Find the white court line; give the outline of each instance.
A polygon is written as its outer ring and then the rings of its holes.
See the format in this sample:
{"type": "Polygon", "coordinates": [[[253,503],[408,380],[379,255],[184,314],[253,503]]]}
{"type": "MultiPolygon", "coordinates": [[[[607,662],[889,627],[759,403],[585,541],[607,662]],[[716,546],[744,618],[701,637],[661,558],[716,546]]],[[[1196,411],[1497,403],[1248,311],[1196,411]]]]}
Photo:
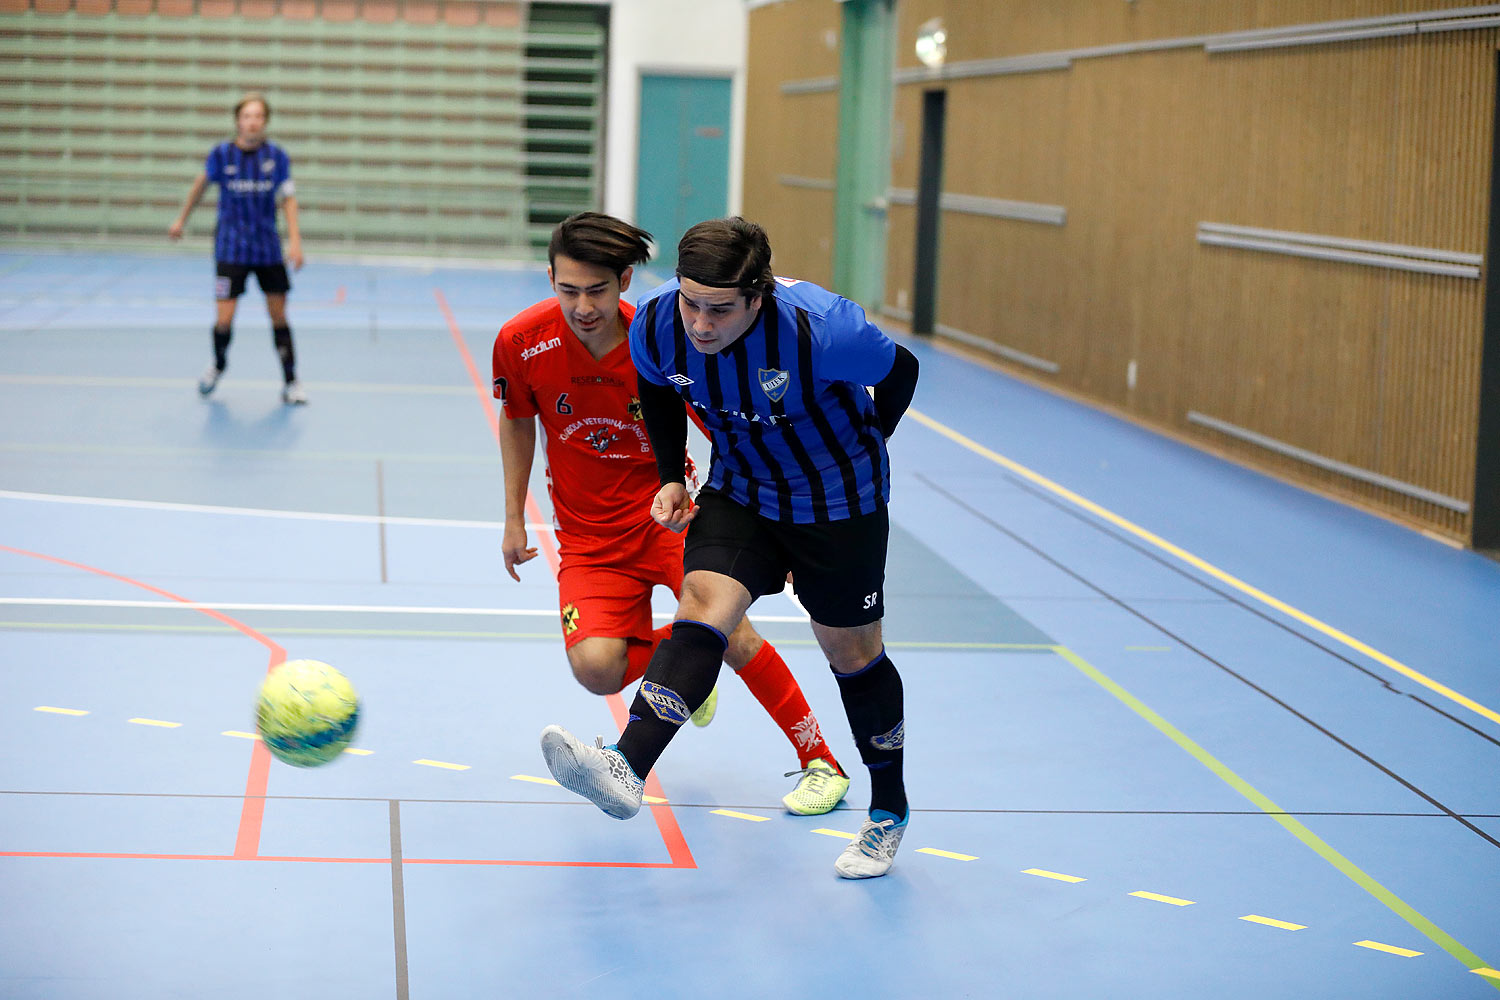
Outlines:
{"type": "MultiPolygon", "coordinates": [[[[481,616],[533,617],[554,617],[559,613],[555,609],[478,608],[421,606],[247,603],[239,602],[190,602],[131,599],[104,599],[0,597],[0,606],[106,607],[115,608],[209,610],[232,611],[344,612],[353,613],[481,616]]],[[[803,616],[757,615],[747,616],[754,622],[805,623],[810,619],[803,616]]],[[[667,612],[655,612],[652,616],[655,620],[670,621],[676,616],[667,612]]]]}
{"type": "MultiPolygon", "coordinates": [[[[310,512],[76,496],[0,490],[0,499],[182,512],[367,524],[384,524],[501,530],[504,522],[310,512]]],[[[211,608],[217,610],[285,610],[368,611],[376,613],[475,614],[553,614],[557,612],[520,612],[497,609],[422,609],[396,608],[387,612],[383,606],[294,605],[192,605],[179,602],[118,602],[112,605],[105,602],[92,602],[98,606],[149,607],[165,606],[211,608]]],[[[753,622],[783,622],[806,623],[810,618],[789,586],[781,593],[798,611],[799,615],[787,616],[753,614],[747,617],[753,622]]],[[[62,604],[66,602],[43,599],[0,598],[0,604],[15,603],[62,604]]],[[[526,528],[531,531],[555,531],[550,523],[527,523],[526,528]]],[[[654,612],[653,619],[671,621],[674,615],[654,612]]]]}
{"type": "MultiPolygon", "coordinates": [[[[408,525],[503,530],[504,524],[499,521],[449,519],[311,512],[121,499],[47,494],[0,490],[0,499],[4,499],[197,513],[371,524],[403,524],[408,525]]],[[[534,531],[553,531],[551,524],[526,524],[527,529],[534,531]]]]}
{"type": "MultiPolygon", "coordinates": [[[[107,388],[166,388],[178,390],[196,384],[190,378],[175,378],[115,376],[4,375],[0,375],[0,384],[107,388]]],[[[457,386],[309,381],[303,384],[320,392],[373,393],[435,395],[470,395],[473,391],[469,386],[457,386]]],[[[235,380],[234,385],[257,389],[279,388],[282,382],[260,379],[235,380]]]]}

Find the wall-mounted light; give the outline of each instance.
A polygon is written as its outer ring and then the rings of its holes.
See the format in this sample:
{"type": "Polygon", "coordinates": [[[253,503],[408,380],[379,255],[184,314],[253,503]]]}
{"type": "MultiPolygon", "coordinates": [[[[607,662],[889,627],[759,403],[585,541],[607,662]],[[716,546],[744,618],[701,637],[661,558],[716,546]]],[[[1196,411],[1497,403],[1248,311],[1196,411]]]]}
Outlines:
{"type": "Polygon", "coordinates": [[[923,23],[918,28],[915,50],[916,57],[926,66],[935,69],[943,65],[946,58],[946,30],[941,18],[934,18],[923,23]]]}

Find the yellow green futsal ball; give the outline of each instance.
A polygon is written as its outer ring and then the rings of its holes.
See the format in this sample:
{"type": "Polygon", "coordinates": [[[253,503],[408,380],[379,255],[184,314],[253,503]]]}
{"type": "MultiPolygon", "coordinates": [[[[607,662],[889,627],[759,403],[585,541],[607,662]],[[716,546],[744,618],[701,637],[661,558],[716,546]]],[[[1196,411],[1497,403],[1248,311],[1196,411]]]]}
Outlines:
{"type": "Polygon", "coordinates": [[[270,752],[281,761],[299,767],[311,767],[325,764],[337,757],[352,740],[359,719],[360,705],[358,695],[346,677],[329,664],[315,660],[299,659],[284,662],[270,671],[260,688],[256,713],[257,731],[270,752]]]}

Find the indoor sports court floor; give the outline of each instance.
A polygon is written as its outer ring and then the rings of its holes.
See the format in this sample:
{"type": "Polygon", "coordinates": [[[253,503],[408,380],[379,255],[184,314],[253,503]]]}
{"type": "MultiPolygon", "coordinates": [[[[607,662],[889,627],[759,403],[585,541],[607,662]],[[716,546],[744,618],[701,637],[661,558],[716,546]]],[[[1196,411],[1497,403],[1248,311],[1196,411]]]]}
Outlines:
{"type": "MultiPolygon", "coordinates": [[[[573,683],[561,652],[550,550],[512,583],[499,564],[502,481],[487,382],[490,338],[504,318],[548,293],[540,271],[315,261],[298,277],[290,308],[309,406],[284,408],[260,293],[244,298],[226,378],[208,400],[193,385],[209,358],[211,267],[205,256],[0,252],[0,994],[8,998],[549,997],[1483,998],[1500,988],[1500,565],[1146,432],[925,344],[915,406],[894,438],[887,641],[906,682],[912,821],[891,876],[865,883],[838,880],[831,863],[859,821],[869,788],[860,768],[845,809],[802,819],[779,810],[795,760],[780,733],[726,670],[717,721],[678,737],[647,789],[662,802],[623,824],[547,782],[536,739],[545,723],[613,736],[624,708],[573,683]],[[325,659],[347,672],[365,699],[356,748],[329,767],[303,771],[274,762],[248,732],[257,681],[282,657],[325,659]]],[[[836,692],[797,604],[781,595],[757,603],[753,617],[785,654],[842,759],[857,764],[836,692]]]]}

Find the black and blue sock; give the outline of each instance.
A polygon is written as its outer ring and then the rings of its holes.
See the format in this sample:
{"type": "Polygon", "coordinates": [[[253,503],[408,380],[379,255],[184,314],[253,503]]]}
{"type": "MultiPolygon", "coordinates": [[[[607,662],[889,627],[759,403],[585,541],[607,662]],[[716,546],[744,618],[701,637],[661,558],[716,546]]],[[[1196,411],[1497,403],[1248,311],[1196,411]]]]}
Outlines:
{"type": "Polygon", "coordinates": [[[903,770],[904,726],[904,696],[900,675],[883,649],[880,656],[859,670],[848,674],[835,673],[854,739],[862,760],[869,771],[871,783],[870,816],[877,821],[888,818],[904,823],[908,813],[903,770]]]}
{"type": "Polygon", "coordinates": [[[678,621],[673,624],[671,636],[660,643],[652,657],[630,709],[631,717],[617,744],[617,748],[638,776],[644,779],[681,727],[713,691],[727,643],[725,635],[714,627],[695,621],[678,621]]]}

